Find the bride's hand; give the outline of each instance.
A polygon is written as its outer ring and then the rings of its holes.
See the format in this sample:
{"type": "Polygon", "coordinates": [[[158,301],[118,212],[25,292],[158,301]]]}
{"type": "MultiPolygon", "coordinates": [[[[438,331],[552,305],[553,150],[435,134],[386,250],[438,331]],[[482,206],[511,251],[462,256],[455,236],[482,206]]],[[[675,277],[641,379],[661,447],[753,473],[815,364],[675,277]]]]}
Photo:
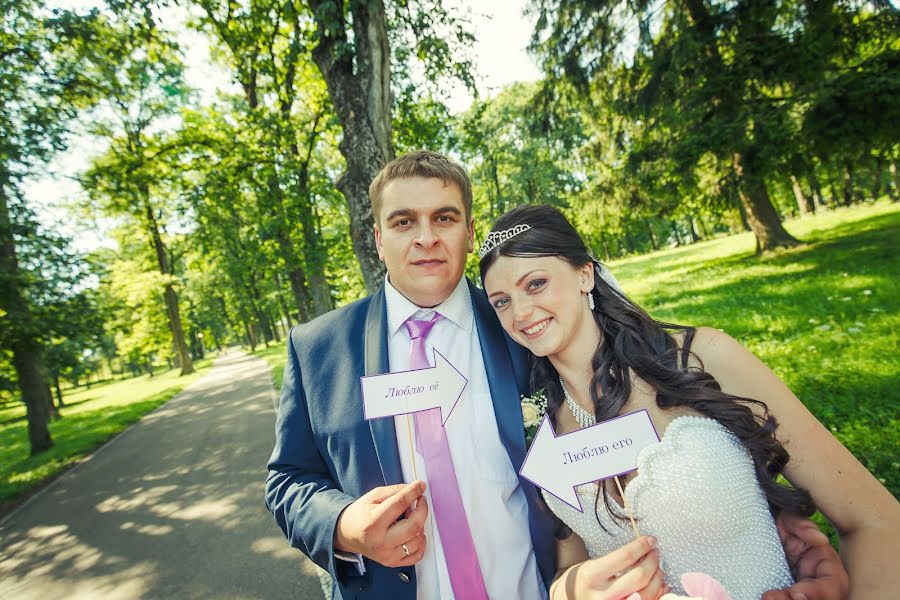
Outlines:
{"type": "Polygon", "coordinates": [[[656,547],[656,539],[652,537],[642,536],[617,550],[604,556],[588,560],[577,566],[574,581],[574,597],[578,599],[605,600],[621,600],[634,593],[639,593],[641,600],[656,600],[659,596],[668,591],[659,564],[659,553],[656,547]]]}

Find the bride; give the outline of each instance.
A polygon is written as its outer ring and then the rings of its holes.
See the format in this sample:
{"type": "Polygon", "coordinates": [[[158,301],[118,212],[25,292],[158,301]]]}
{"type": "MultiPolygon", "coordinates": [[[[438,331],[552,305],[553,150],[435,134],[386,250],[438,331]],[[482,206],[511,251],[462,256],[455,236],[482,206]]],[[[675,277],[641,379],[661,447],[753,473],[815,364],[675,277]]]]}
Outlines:
{"type": "Polygon", "coordinates": [[[498,220],[480,253],[483,286],[506,332],[534,354],[530,387],[544,390],[557,436],[620,415],[646,409],[662,441],[640,452],[637,471],[621,478],[625,497],[608,481],[578,486],[583,514],[546,492],[545,501],[561,522],[557,547],[559,568],[550,598],[624,598],[634,591],[652,599],[671,589],[682,594],[680,579],[685,572],[703,572],[719,580],[734,600],[759,600],[765,591],[787,587],[793,582],[773,518],[783,511],[807,516],[819,508],[840,532],[842,558],[850,576],[851,598],[893,598],[900,586],[900,571],[894,565],[900,546],[900,508],[889,492],[822,426],[769,368],[731,337],[715,329],[683,327],[655,321],[607,281],[574,228],[556,208],[526,205],[509,211],[498,220]],[[643,536],[635,541],[626,511],[629,506],[643,536]],[[781,484],[782,474],[792,485],[781,484]]]}

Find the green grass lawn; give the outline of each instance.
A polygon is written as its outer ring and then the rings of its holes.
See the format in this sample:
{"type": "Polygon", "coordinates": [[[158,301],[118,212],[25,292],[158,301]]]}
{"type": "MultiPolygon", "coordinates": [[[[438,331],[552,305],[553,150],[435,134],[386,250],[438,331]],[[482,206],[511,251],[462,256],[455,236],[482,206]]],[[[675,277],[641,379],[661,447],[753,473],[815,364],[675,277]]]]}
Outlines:
{"type": "MultiPolygon", "coordinates": [[[[60,410],[63,418],[49,425],[54,444],[50,450],[33,457],[29,456],[30,449],[27,434],[27,424],[24,419],[3,423],[0,427],[0,510],[16,503],[22,496],[77,462],[115,435],[175,395],[199,377],[212,364],[212,358],[194,362],[196,373],[180,378],[177,369],[155,375],[152,379],[146,376],[95,386],[89,389],[81,389],[64,396],[65,407],[60,410]]],[[[7,421],[15,416],[14,411],[24,412],[24,408],[11,408],[4,411],[0,421],[7,421]]]]}
{"type": "Polygon", "coordinates": [[[254,353],[254,355],[265,360],[273,370],[273,383],[276,389],[280,391],[282,385],[284,368],[287,357],[286,342],[283,341],[274,345],[254,353]]]}
{"type": "Polygon", "coordinates": [[[626,291],[658,319],[690,325],[707,325],[722,329],[745,344],[787,383],[808,408],[896,497],[900,492],[900,421],[900,376],[900,357],[897,332],[900,325],[900,204],[883,202],[873,205],[839,210],[786,223],[787,230],[805,242],[804,246],[760,257],[755,256],[753,235],[743,234],[614,262],[609,266],[626,291]]]}

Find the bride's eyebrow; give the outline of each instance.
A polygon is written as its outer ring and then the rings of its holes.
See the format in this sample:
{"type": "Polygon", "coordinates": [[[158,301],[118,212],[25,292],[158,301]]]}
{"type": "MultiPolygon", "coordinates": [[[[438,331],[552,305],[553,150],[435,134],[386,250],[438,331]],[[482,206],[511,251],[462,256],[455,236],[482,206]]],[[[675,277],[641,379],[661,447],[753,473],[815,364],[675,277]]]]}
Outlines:
{"type": "MultiPolygon", "coordinates": [[[[533,274],[544,270],[542,269],[534,269],[524,274],[516,281],[515,285],[516,287],[520,286],[523,281],[528,277],[533,274]]],[[[498,290],[488,295],[489,299],[495,296],[504,294],[503,290],[498,290]]]]}
{"type": "Polygon", "coordinates": [[[523,275],[517,280],[515,285],[517,286],[521,285],[522,281],[534,273],[535,273],[541,270],[542,269],[535,269],[533,270],[528,272],[523,275]]]}

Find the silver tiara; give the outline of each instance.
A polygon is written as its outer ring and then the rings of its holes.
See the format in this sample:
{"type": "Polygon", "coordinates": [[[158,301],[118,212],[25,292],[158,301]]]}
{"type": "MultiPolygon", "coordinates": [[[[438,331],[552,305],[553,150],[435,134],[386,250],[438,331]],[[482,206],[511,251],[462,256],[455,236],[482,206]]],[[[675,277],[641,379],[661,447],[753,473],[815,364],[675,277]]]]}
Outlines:
{"type": "Polygon", "coordinates": [[[503,231],[496,231],[490,232],[479,250],[479,259],[483,259],[484,256],[505,242],[519,234],[533,228],[527,224],[520,224],[503,231]]]}

